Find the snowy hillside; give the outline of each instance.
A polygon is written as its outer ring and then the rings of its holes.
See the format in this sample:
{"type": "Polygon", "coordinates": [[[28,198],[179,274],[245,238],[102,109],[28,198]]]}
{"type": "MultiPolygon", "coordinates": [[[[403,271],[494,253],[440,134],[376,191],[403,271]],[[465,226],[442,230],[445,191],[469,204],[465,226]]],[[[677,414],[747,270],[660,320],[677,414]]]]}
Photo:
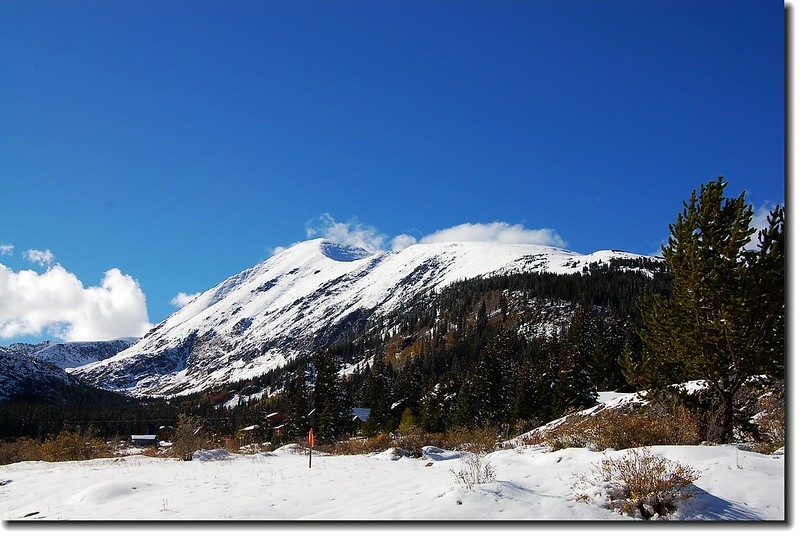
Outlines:
{"type": "Polygon", "coordinates": [[[0,402],[5,402],[19,395],[26,395],[51,399],[53,390],[75,383],[73,379],[69,377],[63,369],[49,363],[0,347],[0,402]]]}
{"type": "Polygon", "coordinates": [[[79,366],[109,358],[133,344],[136,339],[119,339],[111,341],[83,342],[58,342],[46,341],[39,343],[15,343],[5,347],[0,347],[0,401],[8,400],[23,393],[40,397],[50,398],[53,388],[77,383],[66,374],[64,369],[79,366]]]}
{"type": "Polygon", "coordinates": [[[417,244],[398,252],[371,254],[364,250],[321,240],[310,240],[287,249],[256,266],[231,277],[201,295],[166,320],[132,346],[109,360],[69,370],[78,377],[103,388],[126,391],[132,394],[157,396],[187,394],[225,383],[256,376],[283,365],[303,351],[332,342],[344,332],[364,323],[371,314],[388,312],[422,293],[433,291],[460,280],[492,274],[528,271],[563,273],[580,272],[594,263],[603,264],[614,258],[641,258],[629,253],[606,251],[585,255],[556,248],[532,245],[502,245],[487,243],[453,243],[417,244]]]}
{"type": "Polygon", "coordinates": [[[26,353],[39,360],[50,363],[62,369],[78,367],[86,364],[103,360],[113,356],[132,345],[138,339],[134,338],[125,338],[108,341],[76,342],[57,342],[47,341],[37,344],[28,344],[22,343],[11,345],[11,349],[26,353]]]}
{"type": "MultiPolygon", "coordinates": [[[[643,523],[604,507],[603,487],[582,487],[605,458],[616,459],[628,455],[626,450],[599,452],[574,447],[552,452],[540,447],[521,447],[493,452],[479,460],[491,466],[495,474],[491,481],[468,488],[454,476],[467,467],[468,455],[426,446],[423,458],[402,457],[392,450],[371,455],[315,456],[309,469],[306,451],[287,446],[270,453],[238,455],[218,450],[196,452],[193,461],[135,456],[68,462],[23,462],[0,466],[0,519],[29,521],[25,528],[35,528],[35,520],[101,520],[105,521],[180,520],[328,520],[371,520],[388,521],[413,520],[622,521],[643,523]],[[576,500],[577,492],[586,492],[588,500],[576,500]]],[[[700,475],[692,485],[693,497],[681,502],[677,511],[665,518],[672,521],[785,521],[785,457],[741,451],[732,446],[653,446],[651,453],[689,466],[700,475]]],[[[748,524],[747,529],[779,527],[748,524]]],[[[687,530],[685,524],[668,526],[687,530]]],[[[704,524],[703,529],[723,528],[704,524]]]]}

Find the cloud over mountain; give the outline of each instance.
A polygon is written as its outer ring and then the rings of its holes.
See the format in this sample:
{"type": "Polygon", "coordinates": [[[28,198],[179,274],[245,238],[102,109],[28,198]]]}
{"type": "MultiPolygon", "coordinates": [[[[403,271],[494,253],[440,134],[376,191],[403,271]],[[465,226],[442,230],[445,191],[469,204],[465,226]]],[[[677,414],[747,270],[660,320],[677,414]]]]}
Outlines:
{"type": "Polygon", "coordinates": [[[554,229],[528,229],[520,224],[512,225],[505,222],[493,222],[491,223],[466,223],[445,229],[437,231],[420,239],[420,243],[459,242],[488,242],[500,244],[528,244],[565,247],[566,243],[554,229]]]}
{"type": "MultiPolygon", "coordinates": [[[[390,239],[374,227],[361,223],[355,218],[346,223],[336,221],[328,212],[306,225],[306,238],[321,237],[339,243],[362,248],[373,253],[389,250],[398,251],[417,243],[466,242],[486,242],[500,244],[529,244],[559,247],[566,247],[566,242],[554,229],[529,229],[521,224],[511,224],[504,222],[480,223],[465,223],[433,232],[418,239],[408,234],[401,234],[390,239]]],[[[276,248],[277,252],[283,248],[276,248]]]]}
{"type": "Polygon", "coordinates": [[[174,306],[179,308],[185,306],[198,296],[201,294],[199,293],[188,294],[183,292],[179,292],[171,301],[170,303],[174,306]]]}
{"type": "Polygon", "coordinates": [[[336,221],[329,213],[325,213],[316,220],[306,223],[306,235],[308,239],[320,237],[339,243],[364,249],[372,253],[383,251],[386,237],[375,228],[361,223],[355,218],[346,223],[336,221]]]}

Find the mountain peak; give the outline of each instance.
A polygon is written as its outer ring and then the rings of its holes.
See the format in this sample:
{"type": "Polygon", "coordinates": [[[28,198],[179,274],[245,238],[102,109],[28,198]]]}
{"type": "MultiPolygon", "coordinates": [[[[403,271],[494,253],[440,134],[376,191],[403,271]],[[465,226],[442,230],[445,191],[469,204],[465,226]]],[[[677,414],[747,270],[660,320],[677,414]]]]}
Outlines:
{"type": "Polygon", "coordinates": [[[331,241],[325,240],[321,242],[320,249],[325,256],[335,261],[342,262],[351,262],[363,259],[371,256],[374,254],[361,247],[347,245],[331,241]]]}

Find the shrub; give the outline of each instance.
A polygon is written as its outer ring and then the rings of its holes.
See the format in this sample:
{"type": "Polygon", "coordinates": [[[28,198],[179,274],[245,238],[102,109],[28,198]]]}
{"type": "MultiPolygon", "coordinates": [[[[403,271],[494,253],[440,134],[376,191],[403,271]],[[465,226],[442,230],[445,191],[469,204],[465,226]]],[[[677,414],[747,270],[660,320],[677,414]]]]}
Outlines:
{"type": "Polygon", "coordinates": [[[702,440],[702,426],[697,415],[681,405],[667,409],[647,407],[633,411],[608,409],[593,415],[571,415],[552,428],[538,431],[526,440],[525,444],[545,444],[552,450],[574,447],[601,450],[612,448],[618,450],[661,444],[685,445],[690,444],[699,444],[702,440]]]}
{"type": "Polygon", "coordinates": [[[184,461],[190,461],[194,452],[198,450],[211,447],[210,439],[203,426],[203,421],[198,417],[181,414],[178,418],[174,436],[172,449],[175,456],[184,461]]]}
{"type": "Polygon", "coordinates": [[[411,456],[418,457],[422,456],[422,448],[427,445],[431,444],[429,441],[430,435],[426,433],[420,428],[414,425],[404,427],[402,432],[395,439],[392,446],[399,448],[411,454],[411,456]]]}
{"type": "Polygon", "coordinates": [[[565,418],[563,422],[552,428],[537,431],[524,441],[525,444],[546,444],[551,451],[574,447],[581,448],[591,446],[593,442],[590,428],[587,426],[588,418],[584,416],[576,415],[565,418]]]}
{"type": "Polygon", "coordinates": [[[612,448],[618,450],[662,444],[681,445],[699,444],[702,440],[700,423],[693,413],[680,405],[668,412],[658,410],[647,412],[640,410],[633,413],[621,414],[610,412],[603,412],[593,417],[590,421],[593,439],[599,449],[612,448]]]}
{"type": "Polygon", "coordinates": [[[397,445],[398,442],[396,438],[385,432],[381,432],[369,438],[360,437],[355,437],[330,443],[316,445],[314,449],[327,453],[337,455],[349,455],[370,454],[384,451],[397,445]]]}
{"type": "Polygon", "coordinates": [[[398,448],[414,457],[422,457],[422,447],[429,445],[436,445],[449,450],[464,451],[476,453],[485,453],[495,450],[498,445],[496,430],[492,428],[471,428],[461,427],[445,432],[436,433],[426,432],[416,425],[407,423],[399,433],[393,434],[382,432],[367,438],[359,437],[318,446],[319,450],[333,454],[345,455],[350,454],[368,454],[378,452],[382,452],[391,448],[398,448]]]}
{"type": "Polygon", "coordinates": [[[756,414],[753,419],[758,431],[759,440],[756,446],[756,450],[763,453],[771,453],[780,448],[785,446],[785,397],[782,387],[778,390],[767,392],[758,398],[755,405],[756,414]]]}
{"type": "Polygon", "coordinates": [[[463,486],[468,490],[472,490],[474,486],[494,482],[495,480],[495,470],[490,462],[485,462],[480,454],[472,453],[468,453],[461,458],[462,467],[457,471],[451,469],[451,473],[455,476],[457,483],[463,486]]]}
{"type": "Polygon", "coordinates": [[[0,465],[9,464],[24,461],[34,461],[43,459],[42,446],[39,441],[28,437],[24,437],[11,441],[5,441],[0,444],[0,465]]]}
{"type": "MultiPolygon", "coordinates": [[[[676,511],[679,501],[695,496],[688,486],[699,477],[700,473],[688,467],[662,457],[653,455],[648,448],[630,450],[624,457],[616,459],[605,458],[593,476],[581,478],[577,486],[592,484],[600,488],[606,496],[606,506],[629,516],[650,519],[656,516],[664,516],[676,511]]],[[[579,493],[577,499],[588,501],[589,493],[579,493]]]]}
{"type": "Polygon", "coordinates": [[[105,442],[95,437],[92,430],[83,433],[66,431],[62,431],[55,437],[51,437],[45,440],[41,447],[42,460],[55,462],[60,461],[85,460],[101,457],[107,457],[110,455],[108,447],[105,442]]]}
{"type": "MultiPolygon", "coordinates": [[[[443,439],[440,443],[442,447],[452,450],[468,451],[474,453],[483,453],[492,451],[496,449],[499,443],[497,429],[490,427],[459,427],[445,433],[443,439]]],[[[426,444],[434,444],[430,442],[426,444]]]]}

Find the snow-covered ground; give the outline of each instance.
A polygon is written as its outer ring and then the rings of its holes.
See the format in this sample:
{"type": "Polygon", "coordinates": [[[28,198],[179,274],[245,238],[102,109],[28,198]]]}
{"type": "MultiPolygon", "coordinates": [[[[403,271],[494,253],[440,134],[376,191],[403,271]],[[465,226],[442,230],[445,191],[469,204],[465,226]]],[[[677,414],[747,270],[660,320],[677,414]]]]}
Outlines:
{"type": "MultiPolygon", "coordinates": [[[[76,462],[24,462],[0,466],[0,517],[6,526],[8,520],[104,520],[108,521],[175,520],[529,520],[540,521],[617,520],[643,523],[604,508],[599,497],[583,503],[575,500],[574,484],[591,473],[604,457],[623,456],[625,451],[594,452],[587,449],[568,449],[552,452],[540,447],[522,447],[494,452],[482,459],[496,470],[494,481],[467,489],[454,475],[465,467],[465,457],[459,453],[430,448],[422,459],[397,456],[392,450],[372,455],[314,456],[309,469],[307,453],[286,447],[270,453],[235,455],[222,451],[199,451],[191,462],[147,457],[141,455],[76,462]]],[[[653,446],[651,452],[691,467],[702,474],[694,483],[696,496],[684,502],[670,520],[691,521],[728,521],[785,520],[785,457],[741,451],[733,446],[653,446]]]]}

